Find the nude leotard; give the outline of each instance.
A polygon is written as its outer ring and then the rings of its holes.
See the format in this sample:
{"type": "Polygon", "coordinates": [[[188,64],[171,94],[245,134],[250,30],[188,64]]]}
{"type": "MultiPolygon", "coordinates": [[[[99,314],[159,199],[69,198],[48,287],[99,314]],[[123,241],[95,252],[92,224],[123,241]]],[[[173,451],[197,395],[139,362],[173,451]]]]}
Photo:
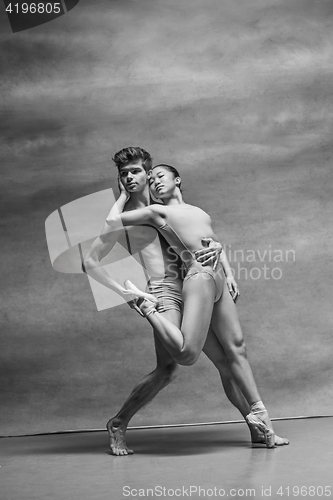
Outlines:
{"type": "Polygon", "coordinates": [[[198,274],[209,274],[214,280],[216,289],[215,302],[221,297],[223,291],[224,279],[223,267],[219,262],[215,270],[210,266],[202,266],[194,257],[194,252],[205,247],[201,239],[208,237],[215,238],[211,224],[211,219],[208,214],[198,207],[184,204],[165,206],[166,212],[165,223],[158,228],[169,244],[177,253],[181,258],[186,268],[186,274],[184,278],[184,283],[190,278],[198,274]]]}

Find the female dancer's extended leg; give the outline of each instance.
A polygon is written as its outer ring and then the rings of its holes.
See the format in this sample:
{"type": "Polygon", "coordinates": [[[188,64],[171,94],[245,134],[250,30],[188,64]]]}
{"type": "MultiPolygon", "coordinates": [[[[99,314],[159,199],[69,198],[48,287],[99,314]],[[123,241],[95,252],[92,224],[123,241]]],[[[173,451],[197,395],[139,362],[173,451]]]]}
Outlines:
{"type": "Polygon", "coordinates": [[[233,377],[250,405],[255,403],[261,399],[255,382],[251,368],[247,359],[247,355],[245,343],[237,312],[236,307],[228,290],[225,284],[221,298],[215,303],[212,316],[211,327],[222,346],[228,360],[233,377]]]}
{"type": "MultiPolygon", "coordinates": [[[[250,406],[235,381],[230,368],[228,359],[221,344],[212,329],[210,327],[203,350],[205,354],[213,363],[219,372],[224,390],[229,400],[240,412],[244,418],[250,413],[250,406]]],[[[248,424],[251,435],[251,439],[252,443],[264,443],[265,441],[264,434],[253,425],[248,424]]],[[[280,446],[289,444],[289,440],[275,435],[275,445],[280,446]]]]}
{"type": "Polygon", "coordinates": [[[247,422],[253,425],[259,424],[258,427],[267,432],[267,437],[270,441],[270,445],[275,444],[279,445],[288,444],[288,440],[274,435],[274,431],[266,410],[261,401],[251,368],[247,359],[246,348],[235,305],[225,285],[222,296],[219,301],[215,303],[211,323],[211,327],[221,345],[225,353],[234,379],[244,395],[251,408],[251,412],[247,417],[247,422]]]}

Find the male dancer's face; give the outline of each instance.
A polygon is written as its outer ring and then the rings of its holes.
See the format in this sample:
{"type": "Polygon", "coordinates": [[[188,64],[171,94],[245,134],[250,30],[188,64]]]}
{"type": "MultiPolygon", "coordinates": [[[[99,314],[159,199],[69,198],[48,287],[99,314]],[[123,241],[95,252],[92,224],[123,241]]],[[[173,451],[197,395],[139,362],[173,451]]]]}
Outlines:
{"type": "Polygon", "coordinates": [[[140,160],[136,163],[131,163],[119,169],[119,174],[120,180],[125,188],[129,193],[139,192],[143,191],[147,184],[147,173],[142,165],[142,161],[140,160]]]}

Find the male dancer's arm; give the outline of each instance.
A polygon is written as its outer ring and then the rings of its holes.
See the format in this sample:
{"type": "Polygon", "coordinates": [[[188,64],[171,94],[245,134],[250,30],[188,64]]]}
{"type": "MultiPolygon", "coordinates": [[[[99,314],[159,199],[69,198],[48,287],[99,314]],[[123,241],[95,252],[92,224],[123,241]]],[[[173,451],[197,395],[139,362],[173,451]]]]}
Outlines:
{"type": "Polygon", "coordinates": [[[118,240],[121,234],[121,231],[110,231],[109,225],[105,224],[101,235],[95,239],[91,247],[84,258],[83,267],[84,272],[96,281],[116,292],[128,303],[129,307],[134,308],[138,313],[142,315],[134,300],[128,300],[131,293],[113,279],[104,267],[100,263],[102,259],[108,255],[118,240]]]}
{"type": "MultiPolygon", "coordinates": [[[[117,242],[122,231],[111,231],[108,225],[105,223],[101,234],[93,243],[90,249],[87,253],[84,259],[84,271],[95,280],[113,290],[122,296],[127,290],[112,279],[108,272],[104,268],[100,266],[100,262],[112,249],[117,242]]],[[[110,210],[108,217],[111,217],[122,212],[129,197],[128,193],[120,182],[118,177],[118,186],[120,191],[120,195],[110,210]]]]}
{"type": "Polygon", "coordinates": [[[120,193],[118,198],[113,205],[107,217],[107,219],[112,217],[114,215],[118,215],[116,214],[122,213],[125,207],[126,203],[130,198],[130,194],[125,188],[120,180],[119,176],[118,179],[118,186],[120,193]]]}
{"type": "Polygon", "coordinates": [[[216,266],[219,260],[221,262],[226,279],[226,283],[229,291],[235,303],[240,295],[238,286],[234,278],[233,272],[231,268],[226,255],[221,244],[211,238],[203,238],[204,242],[209,243],[209,248],[213,250],[207,253],[205,249],[195,252],[195,256],[197,261],[204,265],[212,265],[215,271],[216,266]]]}
{"type": "Polygon", "coordinates": [[[108,227],[105,225],[100,236],[95,239],[83,260],[84,270],[90,277],[102,284],[113,290],[121,295],[122,293],[122,287],[114,280],[111,277],[106,270],[100,263],[102,259],[108,255],[116,243],[120,235],[120,231],[110,232],[108,227]]]}
{"type": "Polygon", "coordinates": [[[207,247],[202,249],[194,252],[195,259],[199,262],[204,266],[209,265],[213,267],[214,271],[220,259],[220,255],[223,249],[222,245],[217,241],[212,238],[208,237],[206,238],[202,238],[202,242],[208,243],[207,247]]]}

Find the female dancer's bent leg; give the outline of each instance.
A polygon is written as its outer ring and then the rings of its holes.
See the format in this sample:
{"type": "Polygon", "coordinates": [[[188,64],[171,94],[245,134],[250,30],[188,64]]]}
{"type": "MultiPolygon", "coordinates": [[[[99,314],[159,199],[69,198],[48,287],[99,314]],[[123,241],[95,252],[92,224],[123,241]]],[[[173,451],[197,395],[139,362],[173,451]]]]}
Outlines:
{"type": "Polygon", "coordinates": [[[175,361],[182,365],[190,365],[196,362],[201,352],[205,342],[211,319],[214,305],[215,289],[215,284],[213,278],[207,274],[197,274],[185,281],[182,293],[184,306],[183,317],[180,330],[174,325],[159,313],[155,311],[150,315],[150,305],[142,304],[141,309],[146,315],[148,320],[175,361]]]}

